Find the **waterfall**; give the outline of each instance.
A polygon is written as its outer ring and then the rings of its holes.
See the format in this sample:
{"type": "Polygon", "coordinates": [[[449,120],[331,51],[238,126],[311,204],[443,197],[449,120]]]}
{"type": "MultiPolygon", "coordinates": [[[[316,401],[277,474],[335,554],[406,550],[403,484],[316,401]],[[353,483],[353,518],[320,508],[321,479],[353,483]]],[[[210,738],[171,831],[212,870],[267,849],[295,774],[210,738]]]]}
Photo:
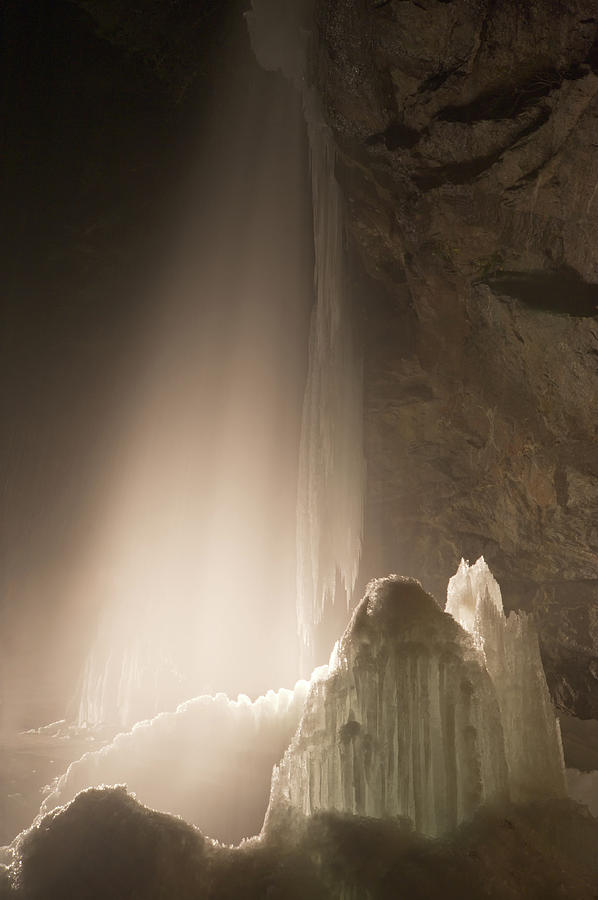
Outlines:
{"type": "Polygon", "coordinates": [[[313,637],[326,609],[340,592],[350,607],[361,555],[365,482],[362,424],[362,365],[354,334],[350,287],[346,274],[345,234],[342,196],[335,174],[336,149],[333,136],[325,121],[316,89],[310,84],[306,75],[313,0],[254,0],[247,18],[254,51],[264,69],[279,70],[301,90],[309,144],[313,215],[315,300],[311,322],[307,381],[305,390],[301,431],[297,502],[297,622],[301,648],[301,674],[309,674],[315,663],[313,637]]]}
{"type": "Polygon", "coordinates": [[[334,602],[339,579],[349,608],[358,572],[361,550],[365,469],[362,446],[362,370],[354,339],[348,286],[345,273],[344,233],[342,197],[335,175],[335,148],[330,130],[323,122],[315,92],[309,91],[304,96],[311,165],[315,257],[315,304],[312,316],[309,350],[309,366],[304,400],[300,452],[297,513],[297,621],[306,663],[314,664],[310,654],[314,629],[321,620],[326,605],[334,602]]]}

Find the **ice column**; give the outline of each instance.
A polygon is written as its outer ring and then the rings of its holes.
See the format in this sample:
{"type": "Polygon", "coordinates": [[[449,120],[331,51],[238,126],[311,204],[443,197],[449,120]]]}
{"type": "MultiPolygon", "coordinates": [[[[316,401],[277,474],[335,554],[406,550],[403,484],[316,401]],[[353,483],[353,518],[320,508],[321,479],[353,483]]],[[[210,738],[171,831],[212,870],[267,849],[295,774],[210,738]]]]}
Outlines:
{"type": "Polygon", "coordinates": [[[537,635],[532,619],[524,612],[512,612],[505,618],[500,587],[481,556],[472,567],[462,560],[457,573],[449,581],[446,609],[472,636],[484,658],[486,667],[494,684],[501,712],[511,797],[516,803],[545,797],[566,795],[562,749],[559,724],[554,714],[541,661],[537,635]]]}
{"type": "Polygon", "coordinates": [[[273,777],[270,805],[264,828],[276,828],[278,812],[310,815],[319,809],[331,809],[371,817],[407,816],[418,831],[434,836],[448,832],[482,806],[566,796],[559,728],[551,706],[532,620],[524,614],[504,615],[500,590],[482,558],[472,568],[463,562],[449,584],[447,610],[444,614],[416,580],[392,576],[372,581],[332,656],[327,676],[313,681],[299,729],[273,777]]]}
{"type": "Polygon", "coordinates": [[[493,685],[474,642],[449,616],[444,615],[416,581],[395,576],[371,582],[330,662],[328,677],[312,683],[301,725],[279,767],[274,772],[270,805],[265,828],[276,827],[277,812],[290,807],[308,816],[319,809],[332,809],[370,817],[409,817],[418,831],[434,836],[448,832],[482,805],[503,802],[508,798],[508,780],[500,713],[493,685]]]}

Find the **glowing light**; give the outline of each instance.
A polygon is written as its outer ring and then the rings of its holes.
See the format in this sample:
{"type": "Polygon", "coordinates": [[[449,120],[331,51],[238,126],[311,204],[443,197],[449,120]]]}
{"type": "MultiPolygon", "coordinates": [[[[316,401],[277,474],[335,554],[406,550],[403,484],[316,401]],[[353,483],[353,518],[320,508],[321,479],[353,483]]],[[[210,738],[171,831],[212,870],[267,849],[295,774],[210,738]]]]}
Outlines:
{"type": "Polygon", "coordinates": [[[185,233],[154,323],[154,338],[146,340],[146,374],[135,409],[130,410],[97,513],[98,529],[89,545],[79,584],[90,608],[101,610],[95,643],[86,665],[78,711],[79,722],[129,724],[200,693],[222,689],[233,696],[241,689],[254,696],[272,684],[293,683],[298,674],[295,622],[295,512],[299,434],[309,311],[312,301],[312,245],[305,128],[299,99],[281,78],[261,72],[252,60],[246,82],[235,72],[236,86],[220,86],[219,95],[230,101],[211,129],[214,144],[202,164],[201,198],[191,191],[195,214],[185,213],[185,233]]]}

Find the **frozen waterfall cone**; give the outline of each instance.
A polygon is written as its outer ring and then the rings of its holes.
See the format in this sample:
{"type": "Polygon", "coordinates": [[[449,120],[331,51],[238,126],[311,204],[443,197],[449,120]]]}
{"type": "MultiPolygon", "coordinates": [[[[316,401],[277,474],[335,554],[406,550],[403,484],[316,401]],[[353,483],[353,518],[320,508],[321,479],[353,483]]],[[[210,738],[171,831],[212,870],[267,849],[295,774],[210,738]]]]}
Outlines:
{"type": "MultiPolygon", "coordinates": [[[[441,609],[416,580],[393,575],[372,581],[331,658],[328,676],[313,682],[300,725],[279,767],[275,768],[264,833],[271,831],[282,819],[333,809],[366,817],[409,817],[416,830],[433,837],[448,832],[483,806],[501,806],[510,800],[520,773],[510,771],[509,714],[479,640],[441,609]]],[[[551,726],[539,735],[531,733],[532,724],[519,743],[544,741],[543,751],[552,759],[558,752],[553,713],[551,726]]],[[[529,681],[520,685],[521,692],[533,692],[543,675],[541,667],[525,673],[529,681]]],[[[562,796],[561,780],[543,779],[543,796],[562,796]]],[[[522,635],[522,654],[530,642],[522,635]]],[[[515,644],[522,629],[513,628],[515,644]]]]}
{"type": "Polygon", "coordinates": [[[505,618],[500,587],[481,556],[472,567],[462,559],[457,572],[448,583],[446,609],[473,638],[494,685],[501,713],[511,797],[516,803],[566,795],[563,752],[559,724],[554,713],[541,660],[538,638],[533,619],[524,612],[512,612],[505,618]]]}

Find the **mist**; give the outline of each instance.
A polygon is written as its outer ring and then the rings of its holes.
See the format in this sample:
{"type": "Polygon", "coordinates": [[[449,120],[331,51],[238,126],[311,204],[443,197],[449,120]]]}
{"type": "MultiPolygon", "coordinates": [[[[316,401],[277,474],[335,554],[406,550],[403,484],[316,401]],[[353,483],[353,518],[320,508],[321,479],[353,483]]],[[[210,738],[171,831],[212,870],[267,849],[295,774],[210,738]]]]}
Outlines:
{"type": "MultiPolygon", "coordinates": [[[[279,74],[262,72],[252,55],[240,10],[224,46],[194,133],[180,157],[180,172],[163,172],[171,194],[164,206],[171,220],[162,226],[166,239],[158,254],[139,259],[131,296],[121,284],[120,318],[128,336],[116,366],[108,348],[95,375],[103,416],[89,425],[82,415],[53,422],[52,430],[65,432],[47,454],[41,447],[28,465],[58,484],[38,497],[37,523],[17,548],[24,565],[14,564],[15,546],[5,541],[10,579],[4,613],[4,727],[31,727],[65,714],[79,720],[138,720],[204,691],[258,694],[273,685],[294,684],[298,669],[295,612],[295,515],[301,407],[306,375],[309,315],[313,301],[313,246],[306,138],[299,94],[279,74]],[[56,524],[69,518],[64,552],[55,553],[56,524]],[[80,499],[60,510],[60,492],[80,499]],[[82,477],[80,456],[91,442],[82,477]]],[[[61,390],[65,413],[79,382],[75,368],[61,390]]],[[[5,522],[7,532],[22,513],[18,494],[5,522]]],[[[64,302],[79,302],[76,292],[64,302]]]]}

